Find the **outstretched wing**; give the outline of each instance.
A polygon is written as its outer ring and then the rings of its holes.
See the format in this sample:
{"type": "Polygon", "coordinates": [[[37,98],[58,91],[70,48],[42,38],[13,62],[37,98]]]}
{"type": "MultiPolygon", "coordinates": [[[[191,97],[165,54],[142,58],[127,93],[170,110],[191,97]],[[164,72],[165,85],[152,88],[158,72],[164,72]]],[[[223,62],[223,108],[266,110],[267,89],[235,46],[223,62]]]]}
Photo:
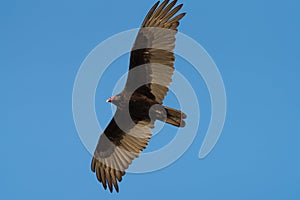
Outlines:
{"type": "Polygon", "coordinates": [[[113,185],[117,192],[119,191],[118,182],[122,181],[122,177],[125,173],[125,171],[131,163],[133,159],[138,157],[140,152],[145,149],[152,134],[150,130],[153,128],[153,122],[145,121],[132,122],[127,116],[125,112],[118,109],[116,112],[114,117],[109,124],[100,137],[92,160],[91,167],[92,171],[96,173],[97,179],[102,183],[104,188],[107,189],[107,184],[110,191],[113,192],[113,185]]]}
{"type": "Polygon", "coordinates": [[[162,103],[163,100],[168,91],[168,87],[172,81],[172,77],[174,69],[174,65],[175,57],[173,52],[175,45],[175,35],[177,32],[177,28],[179,24],[179,20],[184,17],[185,13],[175,14],[182,8],[183,4],[174,7],[177,2],[177,0],[172,1],[169,5],[169,0],[166,0],[159,5],[159,1],[154,5],[148,13],[144,20],[137,36],[135,43],[131,52],[129,70],[127,82],[125,86],[124,92],[130,93],[137,92],[147,96],[147,97],[157,101],[158,103],[162,103]]]}

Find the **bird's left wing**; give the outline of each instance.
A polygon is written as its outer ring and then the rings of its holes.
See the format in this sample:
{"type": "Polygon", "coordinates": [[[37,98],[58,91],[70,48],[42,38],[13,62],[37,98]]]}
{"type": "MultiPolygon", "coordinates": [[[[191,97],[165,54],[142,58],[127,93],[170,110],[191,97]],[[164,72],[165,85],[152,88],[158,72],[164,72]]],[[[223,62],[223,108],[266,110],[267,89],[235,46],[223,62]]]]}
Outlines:
{"type": "Polygon", "coordinates": [[[104,188],[107,189],[107,184],[110,191],[113,192],[113,185],[117,192],[119,191],[118,182],[122,181],[122,177],[125,173],[125,171],[131,163],[133,159],[138,157],[140,152],[145,149],[152,134],[151,129],[153,126],[153,122],[145,121],[130,122],[123,111],[117,110],[114,117],[109,124],[100,137],[92,160],[91,167],[92,171],[96,173],[97,179],[102,183],[104,188]]]}

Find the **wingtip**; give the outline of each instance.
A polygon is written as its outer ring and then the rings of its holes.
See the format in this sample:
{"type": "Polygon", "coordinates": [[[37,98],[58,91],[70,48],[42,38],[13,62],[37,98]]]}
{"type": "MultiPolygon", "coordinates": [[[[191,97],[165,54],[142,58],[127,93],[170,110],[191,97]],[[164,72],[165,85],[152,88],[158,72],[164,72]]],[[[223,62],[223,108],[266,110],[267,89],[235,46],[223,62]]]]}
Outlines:
{"type": "Polygon", "coordinates": [[[113,182],[110,186],[109,184],[109,189],[112,194],[113,192],[113,188],[115,188],[115,190],[118,194],[119,193],[119,189],[118,184],[117,182],[113,182]]]}
{"type": "Polygon", "coordinates": [[[170,1],[168,0],[164,0],[163,3],[167,2],[166,3],[166,4],[170,1]]]}
{"type": "Polygon", "coordinates": [[[91,164],[91,168],[92,172],[95,172],[95,161],[93,157],[91,164]]]}
{"type": "Polygon", "coordinates": [[[184,12],[178,15],[179,16],[179,20],[180,20],[188,13],[184,12]]]}
{"type": "Polygon", "coordinates": [[[106,184],[103,184],[104,189],[107,190],[107,188],[106,184]]]}
{"type": "Polygon", "coordinates": [[[172,4],[172,8],[178,1],[179,0],[174,0],[169,4],[172,4]]]}

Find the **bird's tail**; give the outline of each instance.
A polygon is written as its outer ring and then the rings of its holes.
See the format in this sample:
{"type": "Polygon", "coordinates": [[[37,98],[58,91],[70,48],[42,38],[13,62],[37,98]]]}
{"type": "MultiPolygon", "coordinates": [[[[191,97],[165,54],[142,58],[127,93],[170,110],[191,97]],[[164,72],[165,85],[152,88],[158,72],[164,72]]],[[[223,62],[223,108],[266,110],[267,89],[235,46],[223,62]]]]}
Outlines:
{"type": "Polygon", "coordinates": [[[165,122],[178,127],[184,127],[185,125],[185,121],[182,119],[185,119],[187,117],[185,113],[184,113],[179,110],[178,110],[164,106],[165,111],[166,109],[167,118],[165,118],[165,122]]]}

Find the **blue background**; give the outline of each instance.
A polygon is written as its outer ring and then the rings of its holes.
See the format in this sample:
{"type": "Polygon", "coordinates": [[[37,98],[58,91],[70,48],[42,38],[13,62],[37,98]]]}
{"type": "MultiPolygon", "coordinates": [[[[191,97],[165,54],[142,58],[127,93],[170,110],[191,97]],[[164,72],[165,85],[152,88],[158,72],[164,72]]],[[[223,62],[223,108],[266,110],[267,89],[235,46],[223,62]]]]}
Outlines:
{"type": "MultiPolygon", "coordinates": [[[[218,66],[223,77],[227,93],[228,107],[226,123],[220,140],[209,156],[200,161],[197,156],[209,121],[210,108],[209,95],[201,77],[195,75],[189,67],[185,70],[184,61],[179,59],[175,66],[184,73],[195,87],[201,100],[203,125],[191,147],[177,162],[162,170],[145,174],[127,174],[120,185],[120,194],[111,194],[103,189],[90,170],[91,155],[87,151],[77,135],[72,116],[72,90],[77,71],[84,59],[92,49],[102,41],[112,35],[131,28],[139,27],[145,15],[155,1],[130,0],[126,1],[73,1],[63,0],[43,1],[31,0],[25,1],[16,0],[0,2],[0,57],[0,109],[1,136],[0,143],[0,199],[166,199],[178,199],[186,198],[195,199],[300,199],[299,124],[299,68],[300,22],[299,1],[294,0],[280,1],[262,0],[242,1],[235,0],[221,1],[179,1],[185,4],[184,9],[188,14],[182,21],[179,30],[197,40],[210,54],[218,66]]],[[[106,73],[106,84],[98,86],[103,89],[97,92],[97,113],[101,124],[105,125],[111,118],[110,105],[104,102],[110,95],[113,82],[127,70],[128,57],[124,56],[113,64],[111,70],[106,73]]],[[[165,134],[161,133],[150,142],[149,149],[157,149],[173,137],[176,129],[168,127],[165,134]]],[[[176,107],[172,95],[166,98],[167,105],[176,107]]]]}

